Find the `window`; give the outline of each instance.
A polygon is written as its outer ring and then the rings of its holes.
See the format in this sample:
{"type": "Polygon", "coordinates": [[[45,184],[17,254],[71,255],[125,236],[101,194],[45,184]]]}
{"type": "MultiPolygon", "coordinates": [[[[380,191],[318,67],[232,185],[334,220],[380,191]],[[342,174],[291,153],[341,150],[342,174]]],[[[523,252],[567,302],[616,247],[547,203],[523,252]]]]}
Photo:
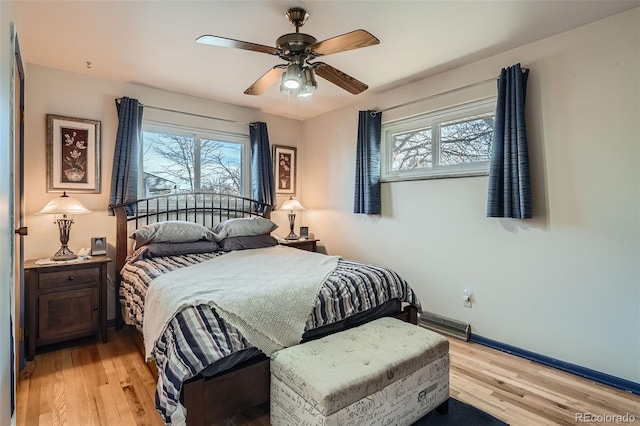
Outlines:
{"type": "Polygon", "coordinates": [[[382,181],[390,181],[488,174],[495,115],[495,97],[411,117],[384,123],[382,127],[382,181]]]}
{"type": "Polygon", "coordinates": [[[250,149],[248,136],[204,130],[157,125],[143,123],[143,142],[141,158],[143,174],[140,178],[140,195],[146,197],[164,194],[170,192],[186,192],[197,191],[239,195],[243,195],[249,192],[250,149]]]}

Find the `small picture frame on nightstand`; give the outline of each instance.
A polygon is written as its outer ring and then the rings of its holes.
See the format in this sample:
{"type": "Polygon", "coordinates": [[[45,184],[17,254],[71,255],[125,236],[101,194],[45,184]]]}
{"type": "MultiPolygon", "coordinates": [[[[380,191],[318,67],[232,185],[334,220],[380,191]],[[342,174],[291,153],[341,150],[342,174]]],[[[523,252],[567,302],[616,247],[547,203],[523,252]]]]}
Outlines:
{"type": "Polygon", "coordinates": [[[105,255],[107,254],[107,250],[106,237],[94,237],[92,238],[91,239],[91,254],[92,256],[99,255],[105,255]]]}
{"type": "Polygon", "coordinates": [[[306,226],[301,226],[300,228],[299,239],[308,239],[309,235],[309,228],[306,226]]]}

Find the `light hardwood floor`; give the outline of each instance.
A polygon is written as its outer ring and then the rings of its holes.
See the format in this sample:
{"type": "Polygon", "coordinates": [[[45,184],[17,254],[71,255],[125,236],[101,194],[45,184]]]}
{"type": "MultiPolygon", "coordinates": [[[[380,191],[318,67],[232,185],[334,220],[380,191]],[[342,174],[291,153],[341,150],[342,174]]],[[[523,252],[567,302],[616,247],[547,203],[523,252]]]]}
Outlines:
{"type": "MultiPolygon", "coordinates": [[[[39,355],[28,365],[18,384],[17,407],[17,425],[162,425],[154,406],[155,383],[129,335],[129,330],[117,331],[109,328],[109,343],[103,344],[92,338],[76,342],[74,346],[61,347],[39,355]]],[[[580,424],[575,415],[631,415],[636,417],[635,424],[640,425],[640,397],[479,345],[450,339],[451,374],[450,389],[451,396],[475,406],[512,425],[563,425],[580,424]]],[[[262,406],[228,420],[227,425],[269,426],[268,406],[262,406]]],[[[615,422],[588,422],[591,425],[611,424],[615,422]]]]}

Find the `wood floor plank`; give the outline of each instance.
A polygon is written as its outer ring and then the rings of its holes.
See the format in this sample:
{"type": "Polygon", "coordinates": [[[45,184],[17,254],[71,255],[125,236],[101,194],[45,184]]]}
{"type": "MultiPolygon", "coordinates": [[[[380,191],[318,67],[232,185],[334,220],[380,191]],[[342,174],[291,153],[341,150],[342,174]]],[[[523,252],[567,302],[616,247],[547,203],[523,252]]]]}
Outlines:
{"type": "Polygon", "coordinates": [[[96,382],[91,369],[90,365],[92,361],[89,352],[87,345],[75,347],[71,350],[71,355],[73,367],[73,374],[78,377],[82,377],[82,380],[74,380],[73,385],[73,396],[78,400],[83,401],[83,403],[76,406],[77,421],[81,421],[85,424],[95,425],[101,423],[95,410],[96,405],[94,400],[92,387],[96,382]]]}
{"type": "Polygon", "coordinates": [[[101,393],[106,393],[105,400],[108,400],[111,396],[115,406],[119,423],[108,423],[109,425],[116,424],[131,425],[136,424],[135,419],[131,410],[122,386],[121,387],[119,379],[114,371],[108,375],[109,383],[101,388],[101,393]]]}
{"type": "Polygon", "coordinates": [[[99,387],[99,391],[105,414],[102,420],[106,425],[121,424],[125,424],[121,418],[114,396],[112,392],[109,383],[99,387]]]}
{"type": "Polygon", "coordinates": [[[52,387],[53,383],[52,379],[53,369],[53,365],[57,356],[53,355],[41,360],[40,367],[43,374],[39,377],[41,398],[40,396],[40,406],[38,410],[41,413],[46,413],[50,417],[52,416],[53,408],[52,402],[50,396],[52,393],[52,387]]]}
{"type": "Polygon", "coordinates": [[[24,413],[25,417],[17,417],[19,423],[22,419],[24,425],[34,425],[39,424],[40,408],[40,389],[41,389],[39,377],[35,377],[31,379],[30,378],[28,386],[21,386],[19,391],[28,393],[26,400],[23,398],[18,397],[18,402],[26,403],[26,408],[24,411],[19,408],[17,414],[24,413]]]}
{"type": "Polygon", "coordinates": [[[27,406],[29,395],[29,385],[30,381],[29,377],[23,377],[19,377],[19,379],[16,384],[17,388],[16,397],[16,418],[20,418],[22,419],[26,418],[27,406]]]}
{"type": "Polygon", "coordinates": [[[136,352],[123,352],[115,363],[117,371],[124,371],[128,379],[127,385],[123,386],[123,390],[131,409],[134,413],[134,417],[139,425],[145,425],[162,424],[161,419],[155,408],[154,398],[155,388],[150,394],[140,374],[149,375],[148,371],[145,367],[141,367],[141,358],[136,352]]]}
{"type": "MultiPolygon", "coordinates": [[[[18,384],[17,407],[17,425],[22,426],[69,425],[102,425],[106,426],[163,425],[154,405],[155,381],[138,351],[129,330],[109,331],[109,343],[102,344],[98,338],[84,339],[69,346],[37,355],[34,361],[29,363],[18,384]]],[[[610,414],[633,414],[640,423],[640,396],[635,395],[489,348],[476,344],[450,339],[451,372],[450,377],[450,395],[474,406],[514,426],[576,425],[576,416],[582,413],[595,415],[610,414]]],[[[222,423],[230,426],[269,426],[268,403],[231,417],[222,423]]],[[[611,424],[590,422],[590,425],[611,424]]]]}
{"type": "Polygon", "coordinates": [[[55,359],[53,378],[53,387],[52,400],[54,409],[52,423],[62,425],[69,424],[67,413],[67,400],[69,399],[67,393],[67,387],[65,382],[63,365],[64,355],[61,351],[55,359]]]}

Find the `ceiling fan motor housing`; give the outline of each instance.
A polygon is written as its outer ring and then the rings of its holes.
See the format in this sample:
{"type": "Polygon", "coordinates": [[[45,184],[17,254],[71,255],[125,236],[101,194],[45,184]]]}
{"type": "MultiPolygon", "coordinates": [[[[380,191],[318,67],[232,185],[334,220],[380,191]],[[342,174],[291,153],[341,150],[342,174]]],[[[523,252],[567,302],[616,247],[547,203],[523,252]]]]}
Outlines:
{"type": "Polygon", "coordinates": [[[290,59],[291,56],[304,55],[307,47],[316,43],[317,39],[310,35],[302,33],[290,33],[282,36],[277,39],[276,44],[278,48],[281,52],[280,57],[284,59],[290,59]]]}

